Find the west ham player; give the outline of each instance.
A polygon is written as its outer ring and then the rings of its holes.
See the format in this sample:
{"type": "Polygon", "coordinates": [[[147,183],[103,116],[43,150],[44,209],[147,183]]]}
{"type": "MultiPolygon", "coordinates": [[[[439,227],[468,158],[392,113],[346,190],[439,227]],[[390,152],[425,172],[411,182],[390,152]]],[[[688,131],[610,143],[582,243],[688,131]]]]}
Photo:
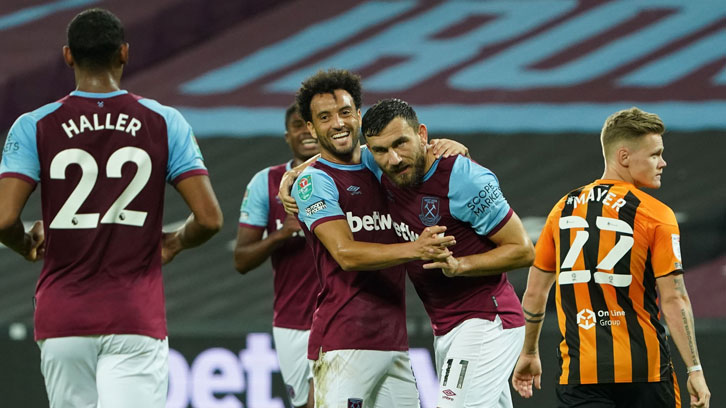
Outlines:
{"type": "Polygon", "coordinates": [[[0,241],[33,262],[46,256],[35,294],[35,337],[41,349],[41,366],[51,407],[165,407],[168,374],[167,361],[168,349],[161,264],[172,260],[181,250],[202,244],[221,228],[222,215],[189,125],[176,110],[120,89],[121,74],[129,55],[121,22],[107,10],[93,9],[77,14],[68,27],[68,45],[63,48],[64,59],[74,70],[77,88],[69,96],[21,116],[10,129],[0,167],[0,241]],[[193,211],[182,228],[172,233],[161,234],[165,181],[173,184],[193,211]],[[43,220],[25,234],[20,213],[36,184],[40,182],[43,220]]]}
{"type": "Polygon", "coordinates": [[[561,364],[556,393],[560,407],[680,407],[681,403],[665,330],[660,321],[659,303],[670,333],[686,365],[691,407],[709,407],[710,394],[700,362],[695,335],[693,315],[683,276],[679,229],[673,210],[640,189],[661,187],[661,176],[666,163],[663,158],[665,125],[657,115],[632,108],[614,113],[606,121],[601,132],[601,143],[605,164],[603,178],[569,192],[552,208],[536,247],[536,259],[530,271],[522,306],[527,317],[525,342],[512,379],[513,386],[525,398],[531,397],[533,384],[540,389],[541,367],[538,342],[549,290],[557,280],[556,299],[558,323],[562,339],[557,352],[561,364]]]}
{"type": "Polygon", "coordinates": [[[360,78],[343,69],[318,73],[304,81],[297,95],[298,106],[312,134],[320,144],[321,158],[301,174],[291,191],[300,209],[299,216],[304,225],[305,235],[313,250],[322,289],[318,297],[309,340],[308,357],[314,361],[315,405],[319,407],[418,407],[419,401],[407,351],[404,292],[404,269],[397,265],[413,259],[443,259],[450,253],[443,246],[453,243],[453,237],[437,236],[445,230],[441,227],[428,227],[416,242],[397,244],[385,198],[374,175],[361,164],[359,139],[361,92],[360,78]]]}
{"type": "Polygon", "coordinates": [[[398,234],[405,240],[412,240],[427,227],[438,224],[447,227],[447,233],[456,237],[457,244],[451,247],[452,255],[443,262],[414,262],[407,266],[408,274],[430,317],[435,337],[434,347],[440,383],[437,407],[512,407],[508,379],[523,341],[524,321],[519,301],[504,272],[531,264],[534,254],[532,244],[519,219],[507,202],[493,173],[464,156],[437,158],[427,147],[427,127],[419,122],[412,107],[399,99],[388,99],[379,102],[368,110],[362,120],[362,128],[368,148],[363,154],[363,162],[376,174],[394,205],[390,206],[391,215],[405,233],[398,234]]]}
{"type": "Polygon", "coordinates": [[[310,133],[295,103],[285,111],[285,139],[293,154],[292,161],[264,169],[257,173],[249,183],[241,206],[238,232],[234,256],[236,269],[243,274],[257,267],[267,258],[271,258],[274,277],[274,303],[273,334],[281,372],[293,407],[313,407],[312,374],[306,357],[309,333],[317,294],[321,287],[315,272],[315,265],[311,250],[307,245],[296,217],[286,214],[277,196],[281,179],[286,170],[298,165],[318,153],[318,144],[310,133]]]}

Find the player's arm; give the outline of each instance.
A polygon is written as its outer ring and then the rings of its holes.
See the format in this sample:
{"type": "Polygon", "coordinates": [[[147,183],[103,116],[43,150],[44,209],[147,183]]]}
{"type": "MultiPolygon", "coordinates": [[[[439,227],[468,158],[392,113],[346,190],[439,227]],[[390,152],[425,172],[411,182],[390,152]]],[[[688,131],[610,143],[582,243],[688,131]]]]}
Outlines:
{"type": "Polygon", "coordinates": [[[452,217],[468,224],[478,235],[486,237],[497,246],[493,249],[483,253],[460,257],[450,257],[444,262],[424,265],[424,268],[433,269],[441,268],[445,276],[486,276],[498,274],[510,270],[531,265],[534,258],[534,247],[519,218],[510,207],[501,190],[496,176],[489,170],[467,158],[459,156],[454,163],[450,174],[448,200],[452,217]]]}
{"type": "Polygon", "coordinates": [[[21,212],[34,188],[33,184],[15,177],[0,178],[0,242],[30,261],[35,261],[42,258],[44,237],[42,222],[38,221],[26,232],[20,217],[21,212]]]}
{"type": "Polygon", "coordinates": [[[239,225],[234,253],[235,268],[239,273],[244,274],[255,268],[264,262],[272,253],[276,249],[296,232],[301,230],[298,222],[294,216],[287,215],[282,228],[271,233],[267,237],[263,239],[264,228],[255,228],[239,225]]]}
{"type": "Polygon", "coordinates": [[[444,139],[431,139],[429,143],[433,153],[437,158],[442,157],[447,158],[445,157],[453,156],[459,154],[470,158],[469,151],[467,147],[459,142],[449,139],[442,138],[444,139]]]}
{"type": "Polygon", "coordinates": [[[483,253],[459,257],[449,257],[443,262],[437,262],[424,265],[425,269],[434,269],[441,268],[444,274],[450,277],[459,276],[486,276],[498,274],[514,269],[531,265],[534,258],[534,247],[519,218],[516,213],[512,213],[511,217],[501,229],[488,238],[496,244],[495,248],[483,253]]]}
{"type": "Polygon", "coordinates": [[[320,152],[302,163],[288,170],[283,174],[278,191],[278,196],[287,214],[292,215],[297,214],[298,210],[297,203],[290,193],[294,183],[301,172],[317,161],[320,156],[320,152]]]}
{"type": "Polygon", "coordinates": [[[208,175],[195,175],[183,179],[176,184],[176,188],[192,212],[183,226],[173,232],[164,234],[162,245],[162,263],[168,263],[182,250],[198,246],[207,241],[222,228],[223,215],[209,179],[208,175]]]}
{"type": "Polygon", "coordinates": [[[532,266],[529,271],[527,286],[522,299],[522,304],[525,320],[525,340],[512,376],[512,384],[515,389],[522,397],[527,398],[531,397],[533,393],[532,385],[541,390],[541,375],[542,371],[538,345],[545,314],[546,305],[549,292],[555,280],[555,274],[532,266]]]}
{"type": "Polygon", "coordinates": [[[346,220],[336,219],[319,224],[313,231],[343,270],[376,270],[401,264],[413,260],[429,260],[442,259],[447,257],[451,254],[446,247],[456,244],[453,236],[442,236],[446,228],[441,226],[428,227],[422,232],[417,240],[413,242],[394,244],[381,244],[355,241],[352,233],[346,220]]]}
{"type": "Polygon", "coordinates": [[[674,342],[685,364],[688,368],[688,379],[687,384],[692,407],[709,407],[710,392],[706,383],[699,356],[695,334],[695,324],[690,300],[686,288],[682,271],[675,271],[669,274],[656,279],[656,284],[660,297],[661,309],[674,342]]]}

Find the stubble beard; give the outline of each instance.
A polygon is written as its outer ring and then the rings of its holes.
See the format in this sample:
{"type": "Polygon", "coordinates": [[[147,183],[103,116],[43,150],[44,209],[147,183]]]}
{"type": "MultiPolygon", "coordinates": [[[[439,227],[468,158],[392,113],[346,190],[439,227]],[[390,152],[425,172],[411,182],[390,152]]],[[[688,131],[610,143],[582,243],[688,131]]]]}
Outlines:
{"type": "MultiPolygon", "coordinates": [[[[389,177],[398,187],[403,188],[409,188],[414,187],[420,185],[423,181],[425,170],[426,162],[426,158],[424,154],[420,154],[415,160],[412,166],[410,177],[392,176],[389,175],[389,177]]],[[[396,173],[398,169],[393,169],[392,173],[396,173]]]]}
{"type": "Polygon", "coordinates": [[[331,139],[326,139],[324,140],[318,139],[319,147],[320,145],[321,150],[326,150],[330,154],[339,160],[343,162],[349,162],[352,160],[355,150],[360,144],[359,137],[354,133],[358,133],[350,129],[352,137],[352,142],[350,147],[341,149],[336,146],[331,139]]]}

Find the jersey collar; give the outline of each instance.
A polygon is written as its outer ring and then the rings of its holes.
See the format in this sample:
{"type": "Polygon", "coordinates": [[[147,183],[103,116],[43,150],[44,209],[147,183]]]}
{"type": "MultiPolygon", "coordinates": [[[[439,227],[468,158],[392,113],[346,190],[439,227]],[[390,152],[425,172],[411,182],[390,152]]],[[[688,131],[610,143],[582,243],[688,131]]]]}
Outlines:
{"type": "Polygon", "coordinates": [[[347,165],[335,163],[326,160],[321,157],[317,159],[317,162],[336,169],[350,171],[354,171],[361,170],[366,168],[363,163],[347,165]]]}
{"type": "Polygon", "coordinates": [[[128,93],[126,90],[121,90],[105,93],[97,93],[81,91],[75,90],[70,93],[71,96],[76,96],[88,98],[109,98],[128,93]]]}
{"type": "Polygon", "coordinates": [[[435,172],[442,157],[438,157],[433,163],[431,167],[424,176],[422,180],[422,182],[424,182],[431,178],[435,172]]]}

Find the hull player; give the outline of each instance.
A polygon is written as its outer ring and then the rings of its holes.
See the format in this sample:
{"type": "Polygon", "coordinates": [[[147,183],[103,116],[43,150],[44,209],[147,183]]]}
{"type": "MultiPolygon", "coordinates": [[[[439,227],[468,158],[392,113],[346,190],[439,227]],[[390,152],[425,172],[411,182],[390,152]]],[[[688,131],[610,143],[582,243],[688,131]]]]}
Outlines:
{"type": "Polygon", "coordinates": [[[632,108],[614,113],[606,121],[600,135],[606,170],[602,178],[568,193],[551,210],[536,247],[536,259],[529,273],[527,288],[523,298],[523,309],[527,320],[525,341],[512,380],[513,387],[525,398],[532,396],[532,386],[539,388],[542,369],[539,356],[538,341],[549,291],[556,282],[557,319],[561,337],[558,354],[561,363],[556,390],[559,407],[680,407],[681,403],[665,330],[660,321],[660,311],[664,315],[670,333],[687,367],[688,385],[692,407],[709,407],[710,394],[700,363],[695,337],[693,315],[683,276],[679,229],[673,210],[640,189],[659,188],[666,163],[663,158],[663,123],[657,115],[632,108]]]}

